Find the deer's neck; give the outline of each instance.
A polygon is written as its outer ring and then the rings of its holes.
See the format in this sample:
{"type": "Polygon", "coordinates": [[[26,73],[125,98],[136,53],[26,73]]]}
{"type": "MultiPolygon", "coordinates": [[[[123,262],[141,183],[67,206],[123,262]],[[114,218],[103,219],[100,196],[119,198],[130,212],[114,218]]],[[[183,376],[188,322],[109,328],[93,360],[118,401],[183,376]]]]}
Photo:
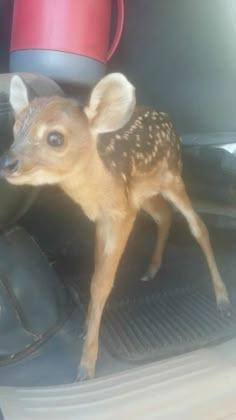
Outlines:
{"type": "Polygon", "coordinates": [[[123,187],[112,175],[105,167],[98,154],[97,153],[93,153],[87,164],[84,168],[79,167],[75,167],[73,171],[64,181],[61,185],[61,187],[75,202],[81,206],[84,212],[91,220],[95,221],[102,217],[105,212],[115,213],[119,213],[122,206],[124,192],[123,191],[123,187]]]}

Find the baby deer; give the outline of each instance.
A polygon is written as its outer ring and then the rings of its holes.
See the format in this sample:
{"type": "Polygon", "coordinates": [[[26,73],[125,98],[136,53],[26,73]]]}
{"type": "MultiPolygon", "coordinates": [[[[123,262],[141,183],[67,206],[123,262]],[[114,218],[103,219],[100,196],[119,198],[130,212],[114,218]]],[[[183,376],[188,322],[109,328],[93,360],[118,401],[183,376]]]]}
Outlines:
{"type": "Polygon", "coordinates": [[[154,220],[159,227],[159,232],[150,265],[143,279],[147,280],[153,278],[159,269],[172,218],[172,204],[185,216],[192,233],[203,251],[209,268],[218,306],[224,312],[229,313],[229,301],[226,289],[218,271],[209,239],[207,228],[193,209],[181,177],[181,159],[180,142],[167,115],[149,108],[135,107],[135,89],[123,74],[115,73],[103,78],[93,89],[87,106],[83,108],[74,100],[62,97],[36,98],[29,104],[26,86],[18,75],[13,76],[10,88],[10,102],[15,112],[14,141],[8,152],[0,160],[0,172],[11,184],[26,185],[58,184],[81,207],[89,218],[96,223],[95,268],[91,283],[91,296],[87,317],[87,331],[78,376],[80,380],[93,377],[97,358],[99,329],[104,306],[111,290],[119,262],[137,214],[140,208],[144,209],[154,220]]]}

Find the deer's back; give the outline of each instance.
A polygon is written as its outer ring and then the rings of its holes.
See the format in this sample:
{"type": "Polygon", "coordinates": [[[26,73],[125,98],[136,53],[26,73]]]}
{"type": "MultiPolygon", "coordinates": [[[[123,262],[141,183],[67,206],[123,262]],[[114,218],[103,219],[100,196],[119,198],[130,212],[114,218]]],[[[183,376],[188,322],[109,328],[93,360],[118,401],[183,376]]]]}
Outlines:
{"type": "Polygon", "coordinates": [[[136,177],[141,175],[148,176],[163,166],[163,161],[165,161],[165,167],[174,174],[178,175],[181,171],[182,166],[181,159],[180,140],[174,130],[171,122],[167,114],[155,110],[147,107],[137,107],[130,121],[121,129],[113,133],[109,133],[101,135],[98,141],[98,153],[106,168],[116,176],[121,176],[129,182],[136,177]]]}

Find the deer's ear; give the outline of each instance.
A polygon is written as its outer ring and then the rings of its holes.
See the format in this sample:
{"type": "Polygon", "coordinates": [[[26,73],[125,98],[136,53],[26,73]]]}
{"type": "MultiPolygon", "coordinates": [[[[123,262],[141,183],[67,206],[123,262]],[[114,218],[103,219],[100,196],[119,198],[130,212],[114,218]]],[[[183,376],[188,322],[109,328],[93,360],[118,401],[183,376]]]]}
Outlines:
{"type": "Polygon", "coordinates": [[[23,81],[18,75],[14,75],[11,80],[10,87],[10,93],[9,100],[12,107],[15,113],[15,114],[19,114],[22,110],[28,106],[29,104],[27,89],[23,81]]]}
{"type": "Polygon", "coordinates": [[[85,110],[85,112],[89,120],[90,127],[99,133],[102,133],[116,131],[124,126],[132,116],[136,102],[135,93],[135,89],[125,76],[120,73],[113,73],[104,77],[94,88],[91,94],[89,103],[85,110]]]}

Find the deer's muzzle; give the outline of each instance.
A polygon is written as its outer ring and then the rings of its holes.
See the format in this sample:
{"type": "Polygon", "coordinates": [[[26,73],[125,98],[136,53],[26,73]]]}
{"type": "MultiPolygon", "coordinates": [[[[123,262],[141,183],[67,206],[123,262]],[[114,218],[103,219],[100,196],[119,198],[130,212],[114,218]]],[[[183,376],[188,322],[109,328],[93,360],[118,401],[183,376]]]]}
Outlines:
{"type": "Polygon", "coordinates": [[[19,161],[13,153],[9,152],[7,152],[0,157],[0,174],[2,177],[6,177],[10,175],[13,175],[17,170],[19,166],[19,161]]]}

